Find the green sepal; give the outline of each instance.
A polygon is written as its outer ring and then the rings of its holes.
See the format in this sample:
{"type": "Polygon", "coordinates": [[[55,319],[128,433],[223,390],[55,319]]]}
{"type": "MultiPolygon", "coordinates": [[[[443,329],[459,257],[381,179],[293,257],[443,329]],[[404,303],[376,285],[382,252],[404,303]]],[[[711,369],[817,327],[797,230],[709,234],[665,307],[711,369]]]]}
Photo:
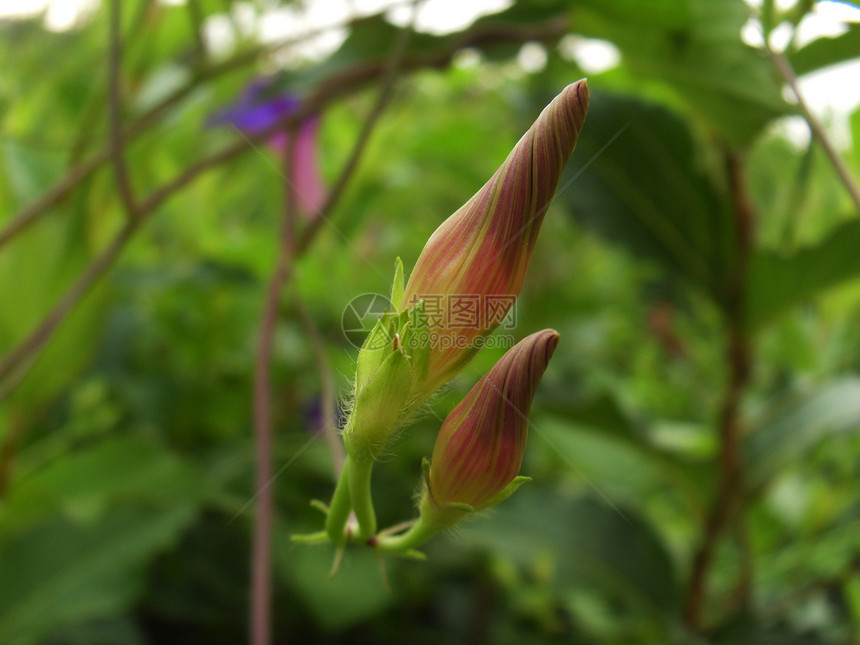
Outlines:
{"type": "Polygon", "coordinates": [[[290,541],[303,544],[321,544],[330,542],[328,534],[324,531],[317,532],[306,534],[295,534],[290,536],[290,541]]]}
{"type": "Polygon", "coordinates": [[[356,365],[355,387],[357,392],[361,391],[378,371],[386,356],[387,337],[389,325],[381,316],[365,340],[358,354],[356,365]]]}
{"type": "Polygon", "coordinates": [[[354,406],[343,432],[348,451],[359,461],[377,457],[385,447],[393,430],[401,424],[412,408],[413,393],[426,377],[429,364],[429,342],[414,343],[417,334],[423,334],[428,330],[423,301],[410,310],[388,312],[380,316],[364,343],[357,358],[354,406]]]}
{"type": "Polygon", "coordinates": [[[405,284],[403,263],[400,257],[397,257],[395,261],[395,273],[391,291],[390,301],[394,311],[402,310],[405,291],[405,284]]]}
{"type": "Polygon", "coordinates": [[[398,554],[399,555],[406,558],[421,561],[427,561],[427,555],[423,552],[416,549],[410,549],[402,553],[398,554]]]}
{"type": "Polygon", "coordinates": [[[378,371],[384,361],[390,354],[393,348],[394,336],[398,329],[397,315],[389,312],[381,315],[363,343],[358,355],[356,369],[356,392],[360,391],[378,371]]]}
{"type": "Polygon", "coordinates": [[[445,507],[448,508],[453,509],[467,513],[474,513],[476,509],[472,506],[468,504],[459,502],[450,502],[445,504],[445,507]]]}
{"type": "Polygon", "coordinates": [[[421,461],[422,477],[425,486],[427,491],[430,492],[430,474],[431,462],[427,457],[423,457],[421,461]]]}
{"type": "Polygon", "coordinates": [[[344,438],[348,452],[359,462],[375,459],[385,447],[392,432],[402,421],[401,417],[409,399],[411,388],[411,371],[410,362],[406,354],[395,349],[393,340],[388,346],[362,356],[365,350],[360,353],[354,406],[344,430],[344,438]]]}
{"type": "Polygon", "coordinates": [[[334,559],[328,577],[329,581],[335,577],[339,570],[342,562],[345,549],[345,546],[341,545],[336,550],[334,559]]]}
{"type": "Polygon", "coordinates": [[[315,509],[321,511],[324,515],[328,515],[329,511],[329,506],[324,502],[318,499],[312,499],[310,502],[310,506],[315,509]]]}
{"type": "Polygon", "coordinates": [[[500,503],[509,497],[522,485],[532,480],[532,478],[527,476],[517,476],[501,491],[488,502],[485,506],[491,506],[500,503]]]}

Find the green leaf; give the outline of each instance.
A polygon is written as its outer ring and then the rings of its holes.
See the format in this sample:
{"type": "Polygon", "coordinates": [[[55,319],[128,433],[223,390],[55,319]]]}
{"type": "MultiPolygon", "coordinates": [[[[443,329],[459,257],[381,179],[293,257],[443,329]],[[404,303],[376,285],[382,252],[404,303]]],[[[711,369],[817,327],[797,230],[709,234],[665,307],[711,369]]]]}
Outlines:
{"type": "MultiPolygon", "coordinates": [[[[45,186],[50,186],[58,174],[58,155],[38,150],[34,150],[7,140],[0,143],[0,165],[3,169],[2,184],[8,184],[9,191],[17,204],[27,204],[39,197],[45,186]]],[[[0,223],[5,219],[5,214],[0,217],[0,223]]]]}
{"type": "Polygon", "coordinates": [[[207,492],[202,477],[188,464],[164,448],[150,441],[132,437],[108,439],[87,449],[63,455],[45,467],[13,482],[0,515],[0,539],[33,524],[48,515],[60,512],[70,517],[85,520],[100,516],[109,506],[124,502],[141,502],[166,504],[191,503],[201,500],[207,492]]]}
{"type": "Polygon", "coordinates": [[[583,587],[609,594],[639,610],[659,623],[667,619],[677,607],[679,592],[675,571],[665,546],[647,522],[632,512],[611,507],[607,502],[590,497],[568,498],[553,490],[533,486],[525,487],[498,507],[486,521],[477,521],[463,528],[460,537],[465,544],[493,550],[507,555],[523,567],[531,564],[538,553],[554,553],[556,566],[555,578],[563,587],[583,587]]]}
{"type": "Polygon", "coordinates": [[[584,483],[634,506],[645,504],[653,493],[668,485],[681,494],[691,512],[701,510],[703,492],[710,485],[711,471],[700,462],[678,455],[651,442],[644,433],[619,431],[604,425],[594,425],[571,414],[568,418],[545,416],[536,417],[534,424],[533,447],[543,450],[550,459],[557,459],[560,468],[572,471],[570,476],[580,484],[584,483]]]}
{"type": "Polygon", "coordinates": [[[664,108],[637,100],[593,92],[587,122],[580,136],[575,154],[568,170],[573,181],[570,186],[564,181],[559,196],[571,206],[573,213],[581,222],[639,255],[658,261],[673,275],[685,278],[717,297],[731,262],[732,220],[723,196],[715,189],[696,154],[691,136],[684,122],[664,108]]]}
{"type": "Polygon", "coordinates": [[[792,592],[809,580],[834,580],[844,576],[851,567],[856,556],[857,532],[860,521],[860,504],[856,503],[823,525],[816,523],[806,531],[802,531],[790,540],[780,541],[772,548],[757,555],[761,597],[771,597],[790,606],[798,601],[797,597],[792,598],[792,592]]]}
{"type": "Polygon", "coordinates": [[[751,474],[750,479],[753,486],[763,485],[785,465],[803,457],[809,450],[827,436],[838,433],[860,431],[860,378],[845,378],[805,394],[781,397],[770,405],[762,420],[754,424],[744,443],[744,454],[751,474]]]}
{"type": "MultiPolygon", "coordinates": [[[[43,319],[92,257],[85,238],[85,209],[78,209],[60,218],[51,219],[27,231],[0,252],[0,303],[11,303],[0,309],[0,356],[5,356],[8,351],[24,340],[43,319]]],[[[10,399],[16,407],[36,406],[46,403],[63,391],[90,359],[99,339],[100,327],[110,286],[102,281],[91,290],[64,321],[33,364],[31,370],[10,399]]]]}
{"type": "Polygon", "coordinates": [[[860,621],[860,578],[855,576],[846,581],[843,587],[843,591],[846,604],[848,606],[849,614],[853,623],[856,624],[860,621]]]}
{"type": "Polygon", "coordinates": [[[853,219],[838,226],[818,244],[800,249],[789,255],[783,255],[771,250],[758,250],[753,257],[749,274],[747,323],[751,329],[757,329],[788,309],[840,283],[860,277],[860,221],[853,219]]]}
{"type": "Polygon", "coordinates": [[[716,645],[828,645],[834,642],[829,638],[808,630],[802,631],[788,624],[773,623],[750,616],[744,616],[719,629],[712,642],[716,645]]]}
{"type": "Polygon", "coordinates": [[[548,392],[546,405],[542,409],[565,418],[573,423],[594,429],[622,440],[630,441],[633,445],[640,446],[645,445],[645,439],[639,428],[620,406],[616,398],[607,392],[603,392],[591,398],[580,400],[571,400],[568,387],[564,385],[548,392]]]}
{"type": "Polygon", "coordinates": [[[781,86],[770,63],[762,52],[743,43],[740,38],[741,29],[749,17],[749,9],[736,0],[662,0],[654,5],[631,0],[610,3],[588,0],[586,11],[575,11],[573,19],[578,31],[584,35],[609,40],[621,49],[624,62],[638,80],[643,78],[657,80],[679,96],[698,115],[705,118],[731,145],[747,145],[769,121],[792,110],[781,96],[781,86]]]}
{"type": "Polygon", "coordinates": [[[860,24],[852,23],[848,31],[838,36],[827,38],[823,37],[815,40],[790,54],[788,59],[796,74],[800,76],[828,66],[854,59],[860,58],[860,24]]]}
{"type": "Polygon", "coordinates": [[[141,566],[172,543],[193,518],[193,507],[184,504],[165,511],[141,508],[125,508],[113,512],[91,525],[76,524],[60,518],[49,520],[0,548],[0,642],[24,645],[37,642],[57,628],[99,617],[113,616],[130,605],[142,590],[141,566]]]}

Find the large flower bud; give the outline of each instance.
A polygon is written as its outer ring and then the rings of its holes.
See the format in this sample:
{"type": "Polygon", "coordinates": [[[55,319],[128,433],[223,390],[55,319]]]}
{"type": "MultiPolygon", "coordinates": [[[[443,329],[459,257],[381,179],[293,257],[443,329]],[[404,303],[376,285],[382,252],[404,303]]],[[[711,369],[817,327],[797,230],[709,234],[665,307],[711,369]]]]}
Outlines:
{"type": "Polygon", "coordinates": [[[585,79],[567,86],[543,111],[488,182],[463,206],[445,221],[432,235],[423,250],[406,286],[403,301],[394,305],[402,308],[409,307],[422,298],[425,302],[431,337],[438,340],[431,350],[428,375],[422,392],[429,394],[455,375],[477,353],[475,339],[489,333],[505,318],[520,291],[543,218],[555,194],[561,175],[574,148],[586,115],[589,94],[585,79]]]}
{"type": "Polygon", "coordinates": [[[422,503],[422,515],[436,515],[436,524],[450,524],[461,516],[465,509],[480,510],[506,497],[519,472],[525,448],[529,423],[528,416],[537,386],[557,345],[559,337],[555,330],[543,330],[527,337],[506,353],[449,415],[439,431],[429,469],[425,499],[422,503]]]}

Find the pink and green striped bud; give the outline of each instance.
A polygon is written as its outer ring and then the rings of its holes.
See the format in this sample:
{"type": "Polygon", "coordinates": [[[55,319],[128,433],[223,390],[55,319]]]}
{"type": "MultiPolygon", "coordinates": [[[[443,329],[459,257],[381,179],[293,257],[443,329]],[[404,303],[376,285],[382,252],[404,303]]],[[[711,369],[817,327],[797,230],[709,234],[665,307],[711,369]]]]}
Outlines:
{"type": "Polygon", "coordinates": [[[414,549],[439,532],[449,528],[469,514],[501,502],[530,478],[518,476],[524,454],[528,432],[529,414],[538,384],[558,343],[559,335],[555,330],[544,330],[529,336],[510,349],[474,387],[448,416],[438,434],[431,461],[424,460],[423,491],[419,505],[419,517],[406,532],[398,535],[378,535],[372,542],[379,550],[417,557],[422,555],[414,549]]]}
{"type": "Polygon", "coordinates": [[[526,478],[518,477],[528,436],[529,414],[538,384],[558,343],[559,335],[553,330],[544,330],[526,337],[505,354],[448,416],[438,434],[429,468],[425,475],[426,485],[420,511],[425,522],[440,528],[450,526],[465,514],[497,503],[511,494],[526,478]]]}
{"type": "Polygon", "coordinates": [[[424,299],[431,342],[427,379],[414,394],[427,396],[459,372],[480,349],[476,340],[489,334],[505,319],[520,291],[543,218],[555,194],[561,175],[574,148],[587,111],[589,95],[586,80],[568,85],[543,111],[488,182],[463,206],[451,216],[433,233],[419,257],[403,293],[403,299],[393,304],[402,310],[424,299]]]}

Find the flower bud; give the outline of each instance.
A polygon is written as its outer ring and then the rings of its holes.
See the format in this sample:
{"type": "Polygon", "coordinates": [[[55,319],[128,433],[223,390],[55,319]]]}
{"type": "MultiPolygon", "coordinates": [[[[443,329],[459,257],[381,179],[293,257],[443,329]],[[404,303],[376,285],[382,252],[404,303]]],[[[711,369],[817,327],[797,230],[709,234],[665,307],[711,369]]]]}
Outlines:
{"type": "Polygon", "coordinates": [[[422,299],[426,302],[431,335],[448,336],[448,341],[431,348],[428,377],[422,391],[428,395],[455,375],[477,352],[475,339],[489,333],[505,318],[521,289],[533,248],[545,213],[554,196],[560,177],[573,150],[586,115],[589,94],[585,79],[570,85],[548,105],[491,178],[469,201],[450,217],[433,233],[419,257],[407,284],[401,306],[407,307],[422,299]],[[477,307],[468,313],[468,324],[462,324],[463,307],[477,307]],[[461,323],[452,324],[459,314],[461,323]],[[440,305],[443,311],[430,311],[440,305]]]}
{"type": "Polygon", "coordinates": [[[421,503],[422,516],[433,515],[436,521],[426,520],[435,525],[450,525],[469,510],[479,510],[504,499],[522,482],[517,477],[524,453],[528,431],[528,416],[537,386],[557,345],[559,336],[554,330],[543,330],[527,337],[509,350],[475,386],[445,420],[438,435],[426,480],[425,499],[421,503]]]}

